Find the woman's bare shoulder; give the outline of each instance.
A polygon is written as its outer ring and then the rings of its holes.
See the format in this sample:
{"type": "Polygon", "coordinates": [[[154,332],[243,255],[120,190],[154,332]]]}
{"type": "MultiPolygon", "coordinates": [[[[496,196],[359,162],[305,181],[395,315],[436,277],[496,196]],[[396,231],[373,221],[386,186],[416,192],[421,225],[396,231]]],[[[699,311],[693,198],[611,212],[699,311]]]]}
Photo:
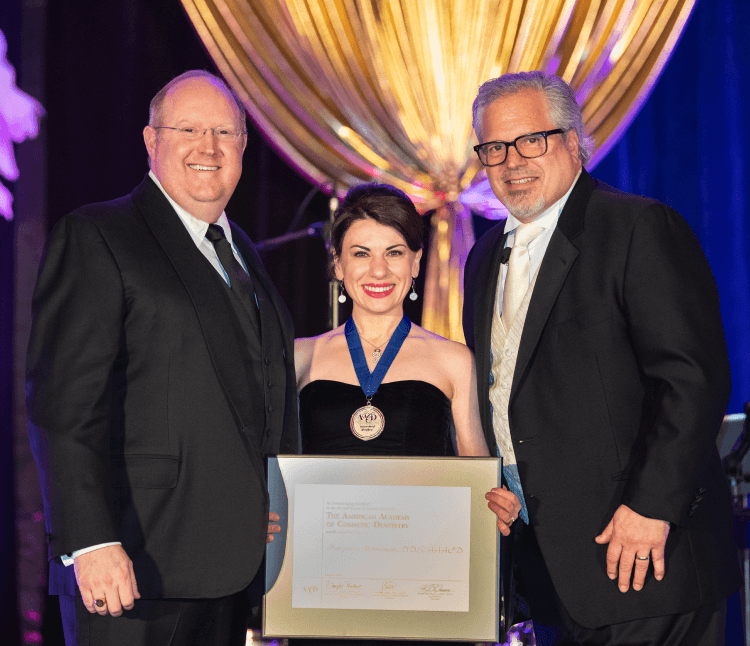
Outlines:
{"type": "Polygon", "coordinates": [[[307,337],[294,339],[295,367],[298,387],[302,387],[308,381],[313,362],[316,356],[326,356],[326,352],[330,350],[332,345],[336,345],[343,333],[343,326],[314,337],[307,337]]]}
{"type": "Polygon", "coordinates": [[[298,338],[294,340],[294,356],[295,370],[298,387],[300,382],[307,381],[307,376],[309,372],[315,345],[315,337],[310,337],[306,338],[298,338]]]}
{"type": "Polygon", "coordinates": [[[295,352],[297,349],[312,348],[319,342],[324,344],[343,333],[343,326],[339,326],[338,328],[326,332],[317,336],[296,338],[294,341],[295,345],[295,352]]]}
{"type": "Polygon", "coordinates": [[[471,350],[464,343],[453,341],[413,324],[411,329],[415,339],[418,339],[424,343],[426,348],[440,354],[435,356],[446,357],[449,361],[456,360],[470,361],[472,356],[471,350]]]}
{"type": "Polygon", "coordinates": [[[294,347],[295,359],[299,358],[309,360],[311,357],[314,350],[315,344],[317,337],[306,337],[304,338],[298,338],[294,339],[294,347]]]}
{"type": "Polygon", "coordinates": [[[420,354],[438,374],[442,374],[449,381],[451,390],[455,393],[461,390],[465,384],[469,384],[473,370],[473,355],[471,351],[465,344],[450,340],[415,325],[415,340],[418,339],[424,344],[420,354]]]}

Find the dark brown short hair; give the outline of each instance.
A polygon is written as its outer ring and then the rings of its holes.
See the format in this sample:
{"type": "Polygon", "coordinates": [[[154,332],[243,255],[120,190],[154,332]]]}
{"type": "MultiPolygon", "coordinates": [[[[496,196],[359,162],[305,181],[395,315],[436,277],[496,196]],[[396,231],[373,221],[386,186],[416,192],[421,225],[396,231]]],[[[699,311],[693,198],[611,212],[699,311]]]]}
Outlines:
{"type": "Polygon", "coordinates": [[[402,191],[388,184],[369,183],[352,187],[335,212],[331,235],[331,248],[333,257],[340,257],[342,253],[343,240],[348,229],[356,220],[371,219],[380,224],[394,229],[404,238],[409,249],[415,252],[422,248],[424,229],[423,221],[409,197],[402,191]]]}

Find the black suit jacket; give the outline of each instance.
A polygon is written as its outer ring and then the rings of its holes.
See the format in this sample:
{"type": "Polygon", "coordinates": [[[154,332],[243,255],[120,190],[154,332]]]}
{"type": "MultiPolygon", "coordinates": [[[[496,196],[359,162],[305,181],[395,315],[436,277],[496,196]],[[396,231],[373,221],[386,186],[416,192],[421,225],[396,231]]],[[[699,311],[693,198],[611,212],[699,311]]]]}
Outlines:
{"type": "Polygon", "coordinates": [[[297,452],[296,396],[291,318],[247,237],[233,225],[233,237],[251,272],[268,294],[281,330],[282,346],[256,348],[249,352],[219,275],[200,252],[166,198],[148,176],[129,196],[107,203],[88,205],[63,218],[49,237],[33,300],[33,324],[27,362],[27,407],[29,431],[42,482],[51,566],[50,592],[74,593],[76,589],[72,568],[63,569],[56,557],[88,546],[120,540],[132,560],[140,592],[145,597],[217,598],[245,588],[255,575],[264,553],[268,508],[262,453],[297,452]],[[247,358],[277,368],[278,384],[250,383],[247,358]]]}
{"type": "MultiPolygon", "coordinates": [[[[653,200],[626,194],[598,182],[583,170],[563,210],[539,270],[520,344],[509,403],[510,429],[530,518],[555,589],[572,619],[591,628],[638,618],[682,612],[723,598],[739,587],[740,579],[732,532],[731,500],[715,442],[730,392],[729,366],[720,316],[718,295],[709,266],[692,231],[677,212],[653,200]],[[666,547],[666,577],[658,583],[649,572],[643,591],[622,594],[606,574],[606,548],[594,542],[622,503],[643,515],[673,523],[666,547]]],[[[505,237],[497,226],[476,243],[466,264],[463,324],[467,343],[476,355],[481,418],[488,445],[496,448],[489,403],[491,317],[505,237]]]]}

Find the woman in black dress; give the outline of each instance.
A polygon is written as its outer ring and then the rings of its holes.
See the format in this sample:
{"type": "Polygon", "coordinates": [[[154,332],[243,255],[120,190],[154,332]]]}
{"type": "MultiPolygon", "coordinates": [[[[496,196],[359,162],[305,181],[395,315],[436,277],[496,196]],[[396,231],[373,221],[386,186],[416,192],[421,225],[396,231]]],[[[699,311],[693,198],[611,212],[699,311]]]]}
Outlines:
{"type": "MultiPolygon", "coordinates": [[[[455,455],[451,432],[451,419],[455,427],[455,445],[459,456],[487,456],[488,451],[480,424],[473,356],[465,345],[450,341],[408,322],[403,313],[403,301],[412,290],[422,254],[423,222],[408,196],[389,185],[371,184],[352,188],[337,210],[332,231],[333,270],[345,293],[353,302],[352,318],[345,324],[318,337],[295,340],[295,353],[303,453],[332,455],[435,456],[455,455]],[[377,425],[359,428],[352,421],[354,411],[371,404],[387,422],[379,435],[377,425]],[[379,362],[389,364],[381,383],[366,394],[360,377],[374,371],[379,362]],[[394,358],[395,345],[404,339],[394,358]],[[359,359],[359,372],[353,364],[359,359]],[[365,360],[368,371],[362,372],[365,360]]],[[[516,497],[506,490],[496,490],[504,507],[493,505],[499,530],[506,536],[521,507],[516,497]]],[[[290,640],[290,645],[321,644],[320,640],[290,640]]],[[[348,643],[363,646],[369,642],[336,640],[337,645],[348,643]]],[[[383,644],[416,644],[383,640],[383,644]]]]}

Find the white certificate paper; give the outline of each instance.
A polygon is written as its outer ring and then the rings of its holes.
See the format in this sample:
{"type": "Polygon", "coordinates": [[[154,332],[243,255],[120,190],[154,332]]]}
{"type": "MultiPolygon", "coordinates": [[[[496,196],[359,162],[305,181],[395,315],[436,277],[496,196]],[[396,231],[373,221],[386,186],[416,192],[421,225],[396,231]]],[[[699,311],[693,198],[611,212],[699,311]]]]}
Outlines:
{"type": "Polygon", "coordinates": [[[470,534],[471,487],[316,484],[294,484],[292,608],[300,608],[469,612],[470,534]]]}

